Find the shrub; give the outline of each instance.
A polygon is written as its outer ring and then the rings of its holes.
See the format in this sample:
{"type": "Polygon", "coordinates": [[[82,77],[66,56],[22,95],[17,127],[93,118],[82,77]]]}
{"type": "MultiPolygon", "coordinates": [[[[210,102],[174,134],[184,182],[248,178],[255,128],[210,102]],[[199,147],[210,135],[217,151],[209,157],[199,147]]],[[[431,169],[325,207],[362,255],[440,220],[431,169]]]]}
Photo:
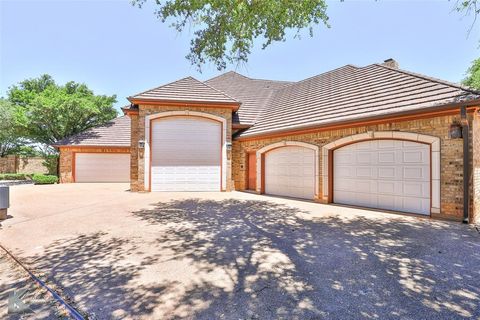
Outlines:
{"type": "Polygon", "coordinates": [[[54,184],[58,182],[58,177],[53,175],[34,174],[32,178],[34,184],[54,184]]]}
{"type": "Polygon", "coordinates": [[[0,180],[25,180],[27,179],[27,175],[26,174],[18,173],[9,173],[5,174],[0,174],[0,180]]]}

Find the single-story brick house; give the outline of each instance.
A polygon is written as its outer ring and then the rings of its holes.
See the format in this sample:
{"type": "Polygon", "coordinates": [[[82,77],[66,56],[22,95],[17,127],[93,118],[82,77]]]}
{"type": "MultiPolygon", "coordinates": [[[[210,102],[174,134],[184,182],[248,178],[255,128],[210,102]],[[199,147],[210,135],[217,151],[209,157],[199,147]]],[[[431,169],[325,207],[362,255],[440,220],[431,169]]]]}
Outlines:
{"type": "Polygon", "coordinates": [[[315,200],[322,203],[334,203],[383,209],[458,220],[464,217],[464,200],[471,205],[465,207],[476,213],[475,199],[480,193],[476,178],[480,179],[477,161],[480,143],[477,131],[477,110],[480,106],[480,93],[459,85],[400,69],[393,59],[381,63],[360,67],[349,65],[297,82],[252,79],[234,72],[228,72],[203,82],[189,77],[128,97],[131,104],[123,109],[124,115],[107,124],[59,142],[61,182],[100,182],[129,181],[132,191],[213,191],[252,190],[258,193],[315,200]],[[464,171],[464,153],[469,164],[464,171]],[[470,193],[464,194],[464,183],[468,186],[470,193]],[[471,178],[464,181],[465,172],[471,178]]]}

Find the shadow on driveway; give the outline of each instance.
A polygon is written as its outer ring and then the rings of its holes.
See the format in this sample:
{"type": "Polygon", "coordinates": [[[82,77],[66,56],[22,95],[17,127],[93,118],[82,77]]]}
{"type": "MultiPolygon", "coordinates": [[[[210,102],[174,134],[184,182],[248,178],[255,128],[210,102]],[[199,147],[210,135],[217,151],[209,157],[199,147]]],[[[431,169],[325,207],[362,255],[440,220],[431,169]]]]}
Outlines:
{"type": "Polygon", "coordinates": [[[144,225],[135,236],[113,237],[106,231],[58,241],[48,247],[41,257],[32,257],[37,269],[49,274],[51,281],[62,285],[64,292],[74,297],[78,305],[101,318],[159,318],[238,319],[317,318],[342,319],[365,318],[480,318],[480,235],[465,225],[392,216],[387,218],[372,218],[364,216],[335,216],[307,219],[298,217],[299,209],[266,201],[249,201],[231,200],[215,201],[189,199],[156,204],[153,209],[133,212],[132,223],[144,225]]]}

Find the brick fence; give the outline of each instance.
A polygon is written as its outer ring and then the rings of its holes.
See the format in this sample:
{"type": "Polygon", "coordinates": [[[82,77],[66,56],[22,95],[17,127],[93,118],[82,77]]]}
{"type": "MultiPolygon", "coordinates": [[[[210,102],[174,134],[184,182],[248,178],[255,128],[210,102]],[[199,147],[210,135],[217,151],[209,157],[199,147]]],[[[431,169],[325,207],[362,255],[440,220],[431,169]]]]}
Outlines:
{"type": "Polygon", "coordinates": [[[0,157],[0,174],[7,173],[48,173],[48,169],[44,166],[45,159],[41,157],[23,157],[14,155],[10,155],[6,157],[0,157]]]}

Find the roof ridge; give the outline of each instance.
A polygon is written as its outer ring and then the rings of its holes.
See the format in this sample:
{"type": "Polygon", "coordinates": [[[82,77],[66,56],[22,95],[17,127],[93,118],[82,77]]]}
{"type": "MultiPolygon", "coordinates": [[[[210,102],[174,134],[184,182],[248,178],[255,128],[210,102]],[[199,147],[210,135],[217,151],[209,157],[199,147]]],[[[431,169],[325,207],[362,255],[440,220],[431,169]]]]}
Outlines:
{"type": "Polygon", "coordinates": [[[319,74],[312,76],[309,77],[296,82],[293,82],[286,86],[280,89],[285,89],[293,85],[300,84],[307,81],[317,77],[326,75],[337,71],[341,69],[351,68],[358,69],[359,69],[359,67],[352,64],[348,64],[328,71],[323,72],[319,74]]]}
{"type": "Polygon", "coordinates": [[[252,79],[239,73],[235,71],[231,70],[229,71],[228,71],[213,77],[204,81],[205,82],[210,81],[217,78],[224,76],[230,73],[233,73],[248,79],[252,79]]]}
{"type": "Polygon", "coordinates": [[[202,82],[192,77],[192,78],[206,86],[211,89],[229,98],[230,99],[234,100],[236,102],[241,103],[240,101],[225,93],[204,82],[202,82]]]}
{"type": "Polygon", "coordinates": [[[434,77],[432,77],[422,74],[402,69],[390,67],[379,63],[373,63],[375,64],[368,65],[362,68],[366,68],[369,67],[373,65],[382,67],[390,70],[395,71],[412,76],[422,79],[453,87],[475,94],[480,94],[480,90],[476,90],[462,85],[460,84],[451,82],[434,77]]]}
{"type": "Polygon", "coordinates": [[[296,81],[282,80],[267,79],[259,78],[254,78],[247,76],[235,71],[231,70],[231,71],[226,72],[211,78],[204,81],[204,82],[208,82],[223,76],[231,73],[235,74],[241,77],[245,78],[249,80],[256,81],[265,81],[274,82],[289,83],[293,83],[296,81]]]}
{"type": "Polygon", "coordinates": [[[133,95],[134,96],[126,97],[129,98],[141,95],[150,91],[152,91],[161,88],[165,86],[179,82],[186,79],[191,78],[200,82],[200,81],[196,79],[191,76],[187,76],[180,79],[170,82],[166,83],[162,85],[158,86],[152,88],[141,92],[133,95]]]}

